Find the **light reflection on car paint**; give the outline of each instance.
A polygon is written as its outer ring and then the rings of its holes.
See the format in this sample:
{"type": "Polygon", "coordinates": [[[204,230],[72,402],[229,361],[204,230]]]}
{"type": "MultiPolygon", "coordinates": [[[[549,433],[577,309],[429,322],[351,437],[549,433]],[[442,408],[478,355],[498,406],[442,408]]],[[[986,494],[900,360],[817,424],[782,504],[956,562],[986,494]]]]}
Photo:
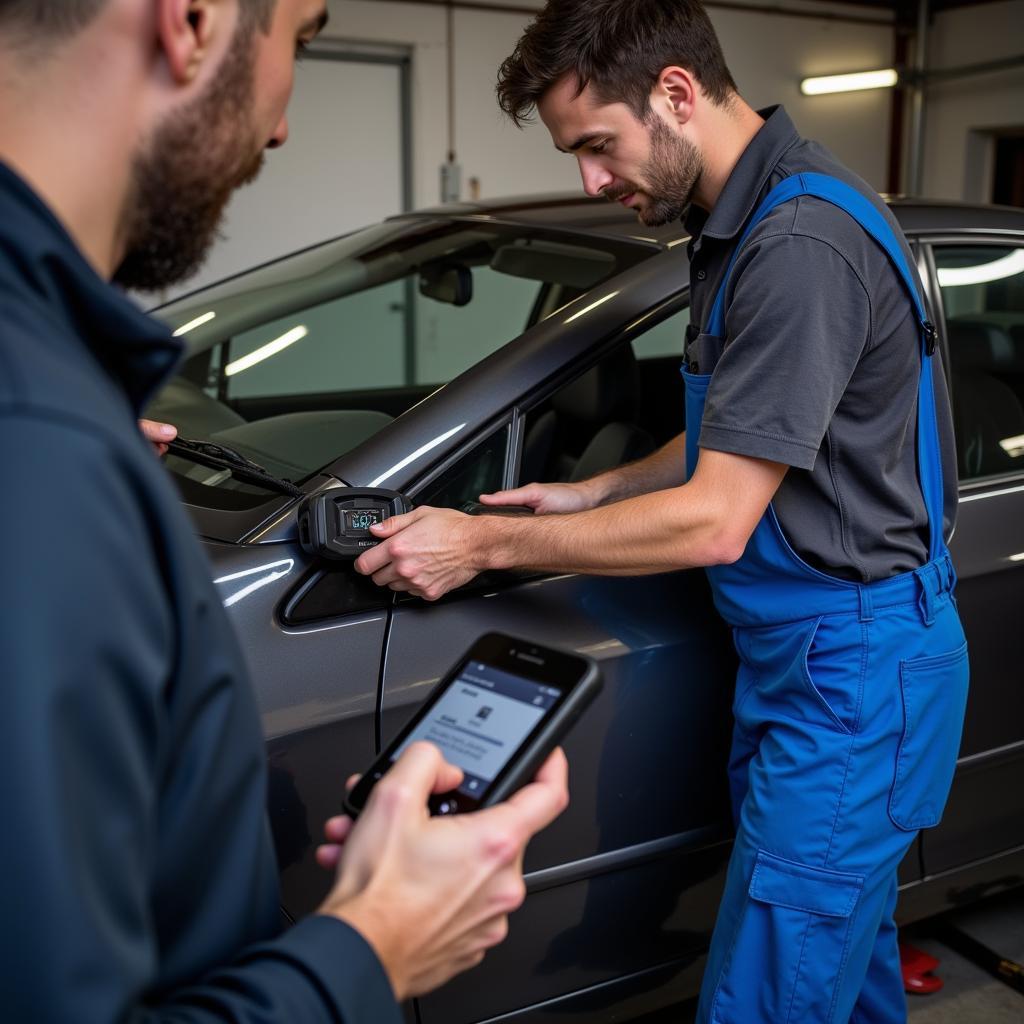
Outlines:
{"type": "Polygon", "coordinates": [[[257,590],[288,575],[294,567],[295,561],[289,558],[272,562],[267,564],[216,578],[213,583],[220,585],[263,573],[264,575],[231,594],[224,599],[223,603],[226,608],[232,606],[257,590]]]}

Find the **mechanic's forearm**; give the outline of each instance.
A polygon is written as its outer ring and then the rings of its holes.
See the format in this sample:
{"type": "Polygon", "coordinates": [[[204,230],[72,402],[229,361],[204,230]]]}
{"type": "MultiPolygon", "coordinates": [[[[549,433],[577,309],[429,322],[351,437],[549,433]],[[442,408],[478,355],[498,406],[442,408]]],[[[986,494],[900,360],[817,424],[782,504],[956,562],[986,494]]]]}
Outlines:
{"type": "Polygon", "coordinates": [[[742,552],[725,510],[713,496],[705,496],[688,485],[642,495],[578,513],[530,518],[480,517],[476,524],[474,543],[476,563],[487,569],[527,568],[539,571],[574,572],[603,575],[641,575],[732,561],[742,552]]]}
{"type": "Polygon", "coordinates": [[[649,456],[590,478],[579,485],[589,492],[595,505],[605,505],[641,495],[681,486],[685,481],[685,433],[674,438],[649,456]]]}

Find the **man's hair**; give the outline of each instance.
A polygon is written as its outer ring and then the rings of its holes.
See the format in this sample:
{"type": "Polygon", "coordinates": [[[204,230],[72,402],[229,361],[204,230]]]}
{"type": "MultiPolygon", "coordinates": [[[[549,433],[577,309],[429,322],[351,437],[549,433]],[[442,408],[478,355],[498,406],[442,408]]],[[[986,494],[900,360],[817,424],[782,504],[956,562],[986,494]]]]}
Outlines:
{"type": "Polygon", "coordinates": [[[500,107],[521,127],[544,94],[568,73],[577,79],[577,96],[590,84],[602,102],[625,102],[641,121],[650,115],[650,93],[662,69],[676,64],[692,73],[709,99],[718,105],[726,105],[736,88],[712,25],[699,0],[550,0],[523,34],[511,56],[500,67],[496,90],[500,107]]]}
{"type": "MultiPolygon", "coordinates": [[[[89,24],[109,0],[0,0],[0,29],[10,27],[38,33],[38,42],[57,41],[69,38],[89,24]]],[[[243,28],[255,24],[264,32],[268,30],[276,0],[240,0],[243,28]]]]}

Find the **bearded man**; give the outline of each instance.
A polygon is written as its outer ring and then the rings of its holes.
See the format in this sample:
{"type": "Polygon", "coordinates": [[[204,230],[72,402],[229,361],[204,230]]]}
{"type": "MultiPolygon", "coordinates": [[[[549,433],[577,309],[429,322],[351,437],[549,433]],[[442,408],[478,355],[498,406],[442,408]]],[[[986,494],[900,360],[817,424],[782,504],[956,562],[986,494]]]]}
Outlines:
{"type": "Polygon", "coordinates": [[[920,829],[938,824],[954,772],[967,693],[968,654],[952,593],[955,579],[946,543],[956,510],[956,472],[947,394],[912,257],[893,217],[875,192],[821,146],[801,138],[781,107],[755,111],[739,95],[708,17],[697,0],[550,0],[499,72],[498,102],[517,123],[536,108],[558,149],[576,156],[586,193],[620,202],[650,226],[683,217],[688,231],[691,317],[685,345],[686,431],[650,457],[577,484],[535,484],[482,498],[482,502],[531,506],[540,516],[512,518],[421,508],[372,529],[385,541],[355,563],[378,583],[433,599],[485,569],[525,568],[605,574],[640,574],[706,566],[717,608],[733,629],[739,661],[730,777],[737,834],[704,979],[698,1020],[723,1024],[897,1023],[906,1019],[894,921],[898,865],[920,829]]]}
{"type": "Polygon", "coordinates": [[[22,1021],[257,1021],[386,1024],[402,1020],[396,1000],[427,991],[476,962],[505,935],[508,913],[523,900],[522,853],[528,838],[557,814],[567,801],[565,758],[557,751],[534,782],[504,805],[456,819],[428,819],[427,796],[456,786],[462,776],[429,744],[414,745],[377,787],[359,824],[332,818],[317,859],[339,872],[319,912],[280,935],[277,874],[265,812],[266,772],[258,715],[241,654],[177,496],[135,425],[135,416],[175,367],[182,346],[107,282],[153,290],[191,274],[209,247],[231,192],[257,174],[264,149],[283,145],[295,54],[327,21],[323,0],[0,0],[0,471],[5,487],[2,509],[0,769],[6,840],[1,851],[5,935],[0,987],[4,1019],[22,1021]]]}

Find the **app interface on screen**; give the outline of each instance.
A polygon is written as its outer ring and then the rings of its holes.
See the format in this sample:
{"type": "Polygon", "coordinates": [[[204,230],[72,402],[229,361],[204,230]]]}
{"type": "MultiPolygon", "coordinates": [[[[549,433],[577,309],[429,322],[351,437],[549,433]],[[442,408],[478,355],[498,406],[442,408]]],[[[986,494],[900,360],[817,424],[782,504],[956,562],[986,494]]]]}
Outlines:
{"type": "Polygon", "coordinates": [[[413,741],[426,740],[438,745],[447,760],[464,770],[464,779],[458,791],[479,798],[490,783],[500,772],[521,743],[560,696],[560,690],[472,661],[467,665],[395,754],[396,759],[413,741]]]}

